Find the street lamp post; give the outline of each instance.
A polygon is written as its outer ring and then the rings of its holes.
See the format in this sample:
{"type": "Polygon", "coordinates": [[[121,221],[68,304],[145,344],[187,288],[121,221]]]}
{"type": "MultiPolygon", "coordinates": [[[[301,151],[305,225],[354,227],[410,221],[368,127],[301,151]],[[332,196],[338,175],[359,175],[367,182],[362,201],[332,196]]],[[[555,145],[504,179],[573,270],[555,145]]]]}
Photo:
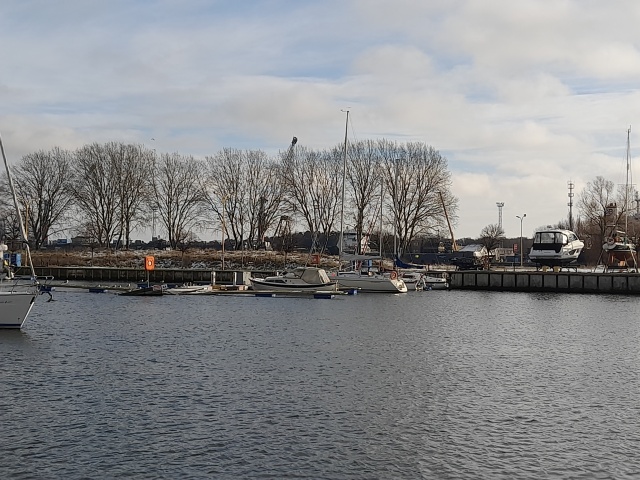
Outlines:
{"type": "Polygon", "coordinates": [[[520,265],[522,268],[523,264],[523,221],[526,216],[526,213],[521,216],[516,216],[520,221],[520,265]]]}

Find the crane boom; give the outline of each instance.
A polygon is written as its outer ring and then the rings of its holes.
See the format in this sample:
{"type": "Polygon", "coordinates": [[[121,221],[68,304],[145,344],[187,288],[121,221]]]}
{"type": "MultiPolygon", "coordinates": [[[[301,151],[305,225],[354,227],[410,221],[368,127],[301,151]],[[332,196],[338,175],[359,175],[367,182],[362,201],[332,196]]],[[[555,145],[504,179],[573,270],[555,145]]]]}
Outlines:
{"type": "Polygon", "coordinates": [[[443,208],[444,213],[447,223],[451,237],[452,245],[452,251],[456,252],[460,249],[459,248],[456,242],[453,231],[447,212],[443,196],[441,192],[439,192],[438,191],[440,198],[443,208]]]}

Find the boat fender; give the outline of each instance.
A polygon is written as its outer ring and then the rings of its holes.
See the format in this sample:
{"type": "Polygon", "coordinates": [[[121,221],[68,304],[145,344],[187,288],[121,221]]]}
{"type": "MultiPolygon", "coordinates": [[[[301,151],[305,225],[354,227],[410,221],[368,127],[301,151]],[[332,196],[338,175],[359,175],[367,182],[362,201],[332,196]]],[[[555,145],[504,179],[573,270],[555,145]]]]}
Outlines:
{"type": "Polygon", "coordinates": [[[397,273],[396,271],[392,271],[390,274],[390,278],[393,280],[397,279],[398,274],[397,273]]]}

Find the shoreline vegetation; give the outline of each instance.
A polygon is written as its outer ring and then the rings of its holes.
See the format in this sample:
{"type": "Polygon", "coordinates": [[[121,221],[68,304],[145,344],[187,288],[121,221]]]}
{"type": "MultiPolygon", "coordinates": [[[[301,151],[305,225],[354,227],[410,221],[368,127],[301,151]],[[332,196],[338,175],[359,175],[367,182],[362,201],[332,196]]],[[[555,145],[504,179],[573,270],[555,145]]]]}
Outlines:
{"type": "MultiPolygon", "coordinates": [[[[144,257],[150,255],[155,257],[155,269],[169,268],[200,269],[222,269],[223,260],[221,251],[194,249],[184,252],[173,250],[100,250],[71,252],[53,251],[36,251],[31,253],[33,263],[35,267],[50,267],[54,266],[65,267],[93,267],[144,268],[144,257]]],[[[224,251],[224,269],[231,270],[273,270],[293,268],[297,266],[314,265],[314,255],[309,253],[297,252],[286,253],[278,251],[224,251]]],[[[337,256],[325,255],[320,255],[320,267],[328,270],[337,269],[339,264],[337,256]]],[[[385,259],[384,266],[392,269],[392,259],[385,259]]],[[[22,259],[23,266],[26,261],[23,254],[22,259]]]]}

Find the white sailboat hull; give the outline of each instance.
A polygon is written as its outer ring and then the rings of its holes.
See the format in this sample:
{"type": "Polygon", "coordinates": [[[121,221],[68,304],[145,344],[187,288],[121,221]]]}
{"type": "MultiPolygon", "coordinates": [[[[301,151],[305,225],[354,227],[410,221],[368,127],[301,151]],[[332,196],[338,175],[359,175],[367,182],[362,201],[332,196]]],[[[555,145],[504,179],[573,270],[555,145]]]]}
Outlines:
{"type": "Polygon", "coordinates": [[[394,279],[380,275],[370,275],[347,272],[338,272],[330,275],[330,278],[335,279],[338,283],[340,289],[357,289],[362,292],[377,293],[406,293],[408,289],[404,281],[398,278],[394,279]]]}
{"type": "Polygon", "coordinates": [[[298,267],[292,271],[280,275],[270,276],[263,279],[255,278],[250,278],[251,285],[253,290],[266,291],[308,291],[313,292],[320,291],[324,292],[337,290],[337,286],[336,282],[331,280],[324,269],[315,267],[298,267]]]}
{"type": "Polygon", "coordinates": [[[167,288],[164,293],[172,295],[187,295],[194,294],[205,293],[209,292],[213,290],[210,285],[195,285],[191,286],[184,286],[171,288],[167,288]]]}
{"type": "Polygon", "coordinates": [[[250,278],[251,285],[253,290],[262,291],[324,291],[336,291],[337,287],[335,282],[319,284],[310,284],[302,282],[277,283],[255,278],[250,278]]]}
{"type": "Polygon", "coordinates": [[[23,325],[31,310],[38,294],[37,292],[23,291],[18,292],[10,291],[0,291],[0,328],[7,329],[20,329],[23,325]]]}
{"type": "Polygon", "coordinates": [[[426,274],[423,270],[408,270],[410,271],[405,271],[401,274],[401,278],[405,283],[409,289],[421,290],[423,289],[440,290],[449,289],[449,282],[443,277],[426,274]]]}

